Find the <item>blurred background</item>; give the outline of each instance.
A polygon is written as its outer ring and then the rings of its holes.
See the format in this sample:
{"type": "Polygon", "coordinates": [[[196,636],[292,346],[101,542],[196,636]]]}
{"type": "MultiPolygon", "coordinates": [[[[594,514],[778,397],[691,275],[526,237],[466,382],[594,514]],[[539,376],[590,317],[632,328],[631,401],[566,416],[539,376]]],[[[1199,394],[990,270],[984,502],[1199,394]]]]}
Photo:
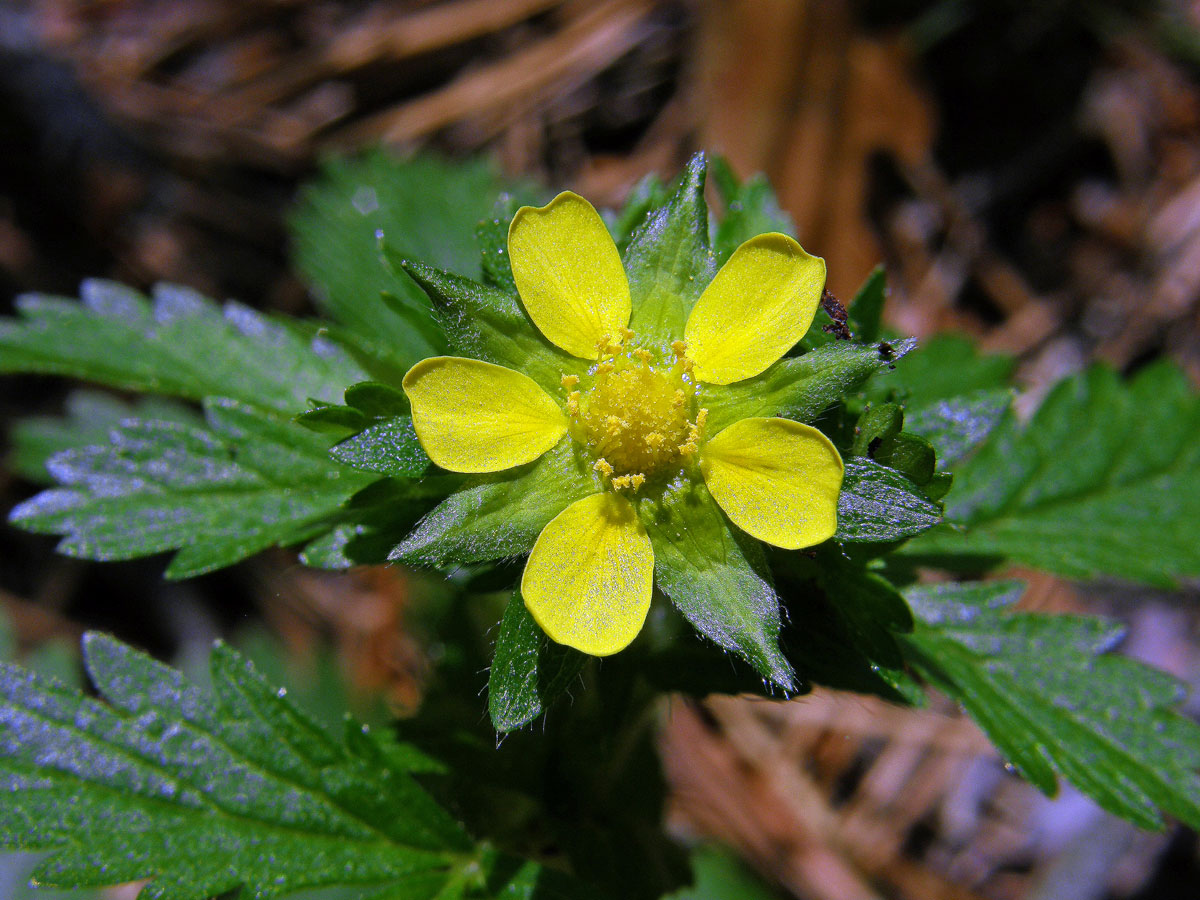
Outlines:
{"type": "MultiPolygon", "coordinates": [[[[670,177],[696,148],[723,152],[739,175],[767,172],[806,249],[827,258],[831,289],[845,301],[880,260],[889,267],[889,324],[903,333],[970,332],[987,350],[1015,355],[1027,405],[1050,383],[1098,358],[1126,372],[1165,354],[1200,380],[1200,6],[1190,0],[399,0],[5,0],[0,6],[0,305],[29,290],[74,294],[82,277],[109,276],[143,288],[163,279],[294,315],[314,310],[290,263],[285,221],[299,187],[326,157],[371,146],[495,157],[501,169],[615,205],[647,171],[670,177]]],[[[1006,771],[978,730],[949,707],[914,712],[820,690],[788,705],[732,699],[671,703],[661,738],[672,792],[670,826],[682,838],[723,840],[784,893],[815,900],[871,898],[1195,898],[1200,892],[1196,834],[1179,829],[1151,835],[1114,820],[1068,789],[1050,801],[1006,771]]],[[[100,566],[53,556],[53,541],[5,529],[0,534],[0,649],[58,672],[74,672],[72,647],[83,628],[100,627],[176,662],[203,657],[212,637],[234,634],[309,686],[318,704],[380,694],[399,713],[416,706],[429,662],[404,626],[407,576],[386,568],[334,576],[301,570],[285,552],[187,583],[161,582],[162,560],[100,566]]],[[[1080,588],[1035,574],[1026,607],[1116,614],[1131,625],[1124,650],[1200,685],[1196,592],[1166,595],[1114,586],[1080,588]]],[[[2,422],[61,410],[67,390],[52,379],[6,378],[0,400],[2,422]]],[[[5,511],[36,488],[17,469],[0,474],[5,511]]]]}

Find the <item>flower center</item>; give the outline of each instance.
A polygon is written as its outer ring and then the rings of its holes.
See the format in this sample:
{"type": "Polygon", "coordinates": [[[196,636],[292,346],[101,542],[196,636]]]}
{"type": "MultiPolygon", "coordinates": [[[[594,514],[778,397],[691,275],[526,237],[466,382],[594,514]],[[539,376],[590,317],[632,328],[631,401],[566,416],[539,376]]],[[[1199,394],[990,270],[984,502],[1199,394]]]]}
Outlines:
{"type": "Polygon", "coordinates": [[[672,345],[673,356],[663,361],[647,348],[625,349],[633,334],[627,330],[622,333],[623,345],[606,338],[600,343],[601,361],[593,368],[582,390],[575,390],[580,380],[573,375],[562,378],[574,437],[586,446],[595,458],[594,469],[610,482],[612,489],[637,491],[649,476],[680,465],[697,450],[707,410],[699,409],[693,418],[695,383],[691,375],[692,364],[681,341],[672,345]]]}

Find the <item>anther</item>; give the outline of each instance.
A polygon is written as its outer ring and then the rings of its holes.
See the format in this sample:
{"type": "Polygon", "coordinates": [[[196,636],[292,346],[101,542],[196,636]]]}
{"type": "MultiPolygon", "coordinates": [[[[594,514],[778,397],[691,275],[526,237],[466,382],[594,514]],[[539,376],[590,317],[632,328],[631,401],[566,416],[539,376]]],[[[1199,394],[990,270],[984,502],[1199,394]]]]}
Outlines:
{"type": "Polygon", "coordinates": [[[563,374],[560,380],[563,387],[567,389],[574,388],[579,382],[579,376],[572,374],[563,374]]]}
{"type": "Polygon", "coordinates": [[[573,417],[578,417],[579,413],[579,403],[581,395],[581,391],[575,390],[569,393],[567,397],[567,409],[569,414],[573,417]]]}
{"type": "Polygon", "coordinates": [[[687,343],[682,340],[677,340],[671,343],[671,349],[675,356],[681,358],[685,357],[688,347],[687,343]]]}
{"type": "Polygon", "coordinates": [[[611,464],[605,459],[602,457],[597,459],[593,465],[593,469],[601,474],[602,477],[607,478],[611,477],[614,470],[611,464]]]}

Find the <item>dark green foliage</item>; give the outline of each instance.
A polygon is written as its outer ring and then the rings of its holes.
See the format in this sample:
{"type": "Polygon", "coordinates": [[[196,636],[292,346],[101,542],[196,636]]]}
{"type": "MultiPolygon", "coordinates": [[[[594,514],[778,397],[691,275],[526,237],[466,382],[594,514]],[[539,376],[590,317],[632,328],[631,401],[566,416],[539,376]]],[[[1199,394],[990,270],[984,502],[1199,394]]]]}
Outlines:
{"type": "Polygon", "coordinates": [[[928,498],[913,481],[900,472],[863,457],[850,457],[845,460],[845,473],[838,508],[838,529],[833,539],[844,542],[870,542],[893,541],[915,536],[939,523],[942,518],[940,505],[928,498]]]}
{"type": "Polygon", "coordinates": [[[0,665],[0,770],[7,785],[7,800],[0,808],[0,838],[9,848],[54,849],[33,877],[48,885],[101,885],[152,877],[142,896],[164,900],[201,900],[239,888],[244,896],[271,897],[319,885],[430,885],[429,892],[393,895],[428,897],[456,873],[473,846],[458,824],[421,790],[397,761],[403,757],[357,727],[349,727],[343,742],[316,725],[229,647],[218,645],[212,656],[213,696],[206,696],[175,672],[106,637],[92,634],[84,643],[88,670],[104,701],[93,700],[10,665],[0,665]]]}
{"type": "Polygon", "coordinates": [[[1110,652],[1123,633],[1120,625],[1099,618],[1007,612],[1022,590],[1021,584],[992,582],[969,585],[950,584],[913,588],[905,594],[919,623],[914,633],[901,639],[907,657],[919,674],[962,703],[1011,763],[1044,792],[1054,793],[1056,771],[1110,812],[1148,828],[1162,828],[1162,811],[1197,827],[1200,822],[1200,727],[1173,710],[1183,697],[1183,686],[1166,674],[1110,652]]]}
{"type": "Polygon", "coordinates": [[[185,578],[222,567],[271,546],[289,544],[315,537],[337,515],[343,502],[370,480],[329,460],[326,441],[289,423],[232,400],[212,400],[205,404],[207,428],[159,420],[128,420],[110,430],[109,443],[61,451],[46,464],[60,487],[47,490],[12,510],[11,522],[31,531],[65,535],[58,549],[65,554],[100,560],[126,559],[179,549],[167,570],[168,577],[185,578]]]}
{"type": "Polygon", "coordinates": [[[402,160],[380,150],[352,160],[334,160],[326,166],[321,178],[306,189],[291,220],[295,260],[322,309],[341,324],[357,349],[401,374],[418,360],[444,351],[444,339],[430,315],[426,296],[401,272],[388,269],[379,258],[380,237],[398,253],[474,279],[480,275],[479,251],[475,239],[475,227],[490,214],[495,197],[504,188],[524,198],[534,196],[526,185],[503,182],[487,162],[448,163],[425,155],[402,160]]]}
{"type": "Polygon", "coordinates": [[[587,657],[576,650],[550,642],[529,614],[518,592],[509,602],[500,624],[488,684],[488,705],[491,722],[499,733],[512,731],[536,719],[562,695],[578,677],[587,657]]]}
{"type": "Polygon", "coordinates": [[[1125,385],[1109,370],[1098,366],[1058,385],[1028,424],[1022,425],[1010,413],[979,452],[955,471],[955,484],[946,499],[948,521],[964,527],[938,529],[907,550],[950,568],[975,568],[980,558],[1009,559],[1078,579],[1111,576],[1163,586],[1200,574],[1200,545],[1195,536],[1200,510],[1200,397],[1176,368],[1164,363],[1149,368],[1125,385]]]}
{"type": "Polygon", "coordinates": [[[241,305],[229,302],[222,308],[189,289],[170,285],[158,285],[151,301],[130,288],[94,279],[81,285],[81,301],[36,295],[18,298],[21,320],[0,320],[0,372],[38,372],[70,376],[114,387],[197,400],[210,396],[225,397],[260,409],[291,413],[304,408],[309,397],[332,403],[346,384],[364,380],[364,372],[327,338],[307,336],[300,330],[241,305]]]}
{"type": "Polygon", "coordinates": [[[996,355],[982,356],[968,338],[954,335],[941,335],[925,341],[899,361],[888,378],[873,385],[869,395],[895,399],[903,404],[910,414],[944,398],[954,398],[989,389],[1007,389],[1014,364],[1012,358],[996,355]]]}
{"type": "Polygon", "coordinates": [[[759,234],[774,232],[795,236],[795,229],[791,217],[780,208],[772,187],[763,175],[757,173],[743,181],[739,180],[723,157],[713,156],[710,163],[710,170],[720,198],[724,213],[716,225],[713,243],[718,265],[723,264],[742,243],[759,234]]]}

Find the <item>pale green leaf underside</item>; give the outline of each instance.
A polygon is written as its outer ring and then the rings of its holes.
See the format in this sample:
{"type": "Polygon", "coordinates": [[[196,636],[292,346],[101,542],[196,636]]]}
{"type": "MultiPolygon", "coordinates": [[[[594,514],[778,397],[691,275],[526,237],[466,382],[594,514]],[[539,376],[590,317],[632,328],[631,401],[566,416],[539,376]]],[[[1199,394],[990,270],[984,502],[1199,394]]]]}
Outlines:
{"type": "Polygon", "coordinates": [[[1200,821],[1200,728],[1173,710],[1182,698],[1182,686],[1167,674],[1108,652],[1123,633],[1119,625],[1107,620],[1076,616],[1009,613],[1004,609],[1020,595],[1021,584],[994,582],[969,585],[948,584],[914,588],[905,594],[919,623],[913,634],[899,637],[911,664],[923,676],[961,702],[1007,758],[1044,792],[1054,792],[1056,771],[1106,809],[1144,827],[1161,827],[1161,812],[1173,815],[1195,827],[1200,821]]]}

